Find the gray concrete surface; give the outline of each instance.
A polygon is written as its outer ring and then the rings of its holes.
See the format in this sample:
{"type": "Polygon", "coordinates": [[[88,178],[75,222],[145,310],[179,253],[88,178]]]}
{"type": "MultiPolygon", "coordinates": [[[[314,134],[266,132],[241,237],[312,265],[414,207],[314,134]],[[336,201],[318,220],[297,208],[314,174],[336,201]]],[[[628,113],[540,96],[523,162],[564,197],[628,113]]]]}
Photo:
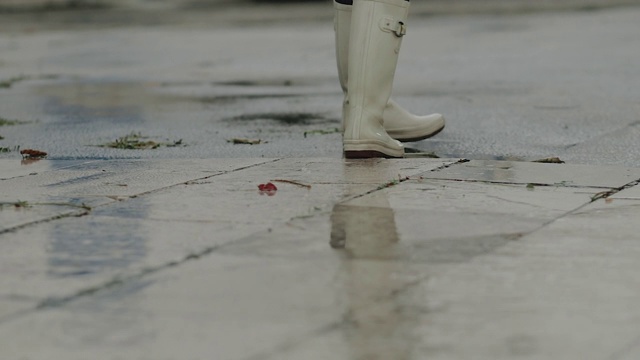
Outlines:
{"type": "MultiPolygon", "coordinates": [[[[43,147],[52,159],[228,157],[340,156],[340,134],[318,135],[318,131],[330,132],[339,127],[340,95],[335,66],[331,23],[327,22],[276,22],[246,26],[212,22],[208,25],[197,23],[147,25],[90,26],[72,21],[80,28],[48,30],[49,22],[3,22],[8,29],[0,39],[0,77],[12,85],[1,89],[0,108],[1,117],[31,122],[23,125],[2,128],[0,147],[43,147]],[[172,143],[181,139],[185,147],[133,152],[95,147],[131,133],[138,132],[158,142],[172,143]],[[261,146],[234,146],[226,141],[235,137],[262,139],[261,146]]],[[[640,166],[638,148],[638,89],[640,50],[638,34],[640,8],[634,7],[592,12],[540,13],[508,16],[490,15],[424,18],[414,17],[402,52],[393,97],[415,113],[441,112],[448,118],[447,129],[437,137],[410,146],[445,157],[530,159],[558,156],[572,163],[640,166]]]]}
{"type": "Polygon", "coordinates": [[[530,13],[522,7],[518,14],[472,14],[426,17],[416,5],[400,62],[394,98],[416,112],[442,111],[448,118],[447,128],[438,137],[409,145],[422,153],[402,160],[341,160],[339,121],[341,96],[334,66],[330,6],[321,4],[253,8],[240,4],[217,11],[168,11],[161,9],[128,11],[26,12],[0,15],[0,149],[0,242],[0,359],[223,359],[580,359],[627,360],[640,358],[639,265],[640,160],[638,154],[638,7],[530,13]],[[159,147],[142,150],[101,147],[132,132],[159,147]],[[22,159],[18,151],[29,147],[49,152],[46,160],[22,159]],[[529,160],[558,156],[567,164],[541,164],[529,160]],[[258,145],[235,145],[227,141],[234,138],[260,139],[258,145]],[[258,185],[272,181],[279,189],[273,193],[258,192],[258,185]],[[442,159],[422,158],[432,151],[442,159]]]}
{"type": "MultiPolygon", "coordinates": [[[[187,11],[195,9],[214,9],[218,10],[226,8],[266,5],[272,7],[288,8],[301,6],[308,8],[316,5],[325,6],[329,0],[189,0],[0,0],[0,11],[12,12],[19,11],[25,11],[29,12],[45,10],[101,9],[158,10],[187,11]]],[[[537,11],[580,10],[594,10],[613,7],[639,4],[639,0],[539,0],[534,2],[525,0],[430,0],[426,2],[414,2],[414,11],[421,13],[426,10],[430,13],[434,14],[494,12],[507,13],[537,11]]]]}

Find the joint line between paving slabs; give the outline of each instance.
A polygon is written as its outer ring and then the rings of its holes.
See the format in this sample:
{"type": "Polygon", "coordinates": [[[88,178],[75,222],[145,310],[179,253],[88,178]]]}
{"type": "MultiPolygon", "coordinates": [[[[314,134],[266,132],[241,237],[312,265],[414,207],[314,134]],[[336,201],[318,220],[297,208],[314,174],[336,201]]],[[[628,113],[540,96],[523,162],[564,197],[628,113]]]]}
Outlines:
{"type": "Polygon", "coordinates": [[[259,230],[250,235],[244,237],[240,239],[231,241],[206,248],[200,251],[189,254],[179,260],[173,261],[153,267],[143,269],[134,274],[122,276],[115,276],[112,279],[97,285],[78,290],[74,294],[67,296],[45,298],[37,304],[34,308],[25,310],[2,317],[0,317],[0,325],[41,310],[60,307],[79,299],[96,294],[102,291],[111,289],[122,286],[131,281],[141,279],[146,276],[158,273],[164,270],[174,268],[191,261],[199,260],[228,246],[235,245],[244,241],[253,241],[253,236],[267,230],[259,230]]]}
{"type": "MultiPolygon", "coordinates": [[[[283,160],[280,158],[278,158],[256,164],[249,165],[242,167],[222,172],[218,174],[209,175],[204,177],[190,180],[174,184],[140,193],[129,197],[130,198],[135,198],[171,188],[176,186],[183,185],[187,185],[191,183],[205,180],[243,170],[249,169],[255,167],[261,166],[267,164],[273,163],[283,160]]],[[[105,204],[105,206],[110,204],[105,204]]]]}
{"type": "MultiPolygon", "coordinates": [[[[412,180],[411,175],[403,178],[402,177],[397,180],[390,181],[377,187],[376,189],[371,190],[364,193],[352,196],[342,200],[337,203],[343,203],[366,196],[378,191],[395,186],[407,181],[412,180]]],[[[465,159],[461,159],[453,163],[445,164],[433,169],[426,172],[437,172],[451,167],[460,164],[466,163],[471,160],[465,159]]]]}
{"type": "Polygon", "coordinates": [[[598,193],[591,197],[591,203],[601,199],[605,199],[622,191],[636,186],[640,184],[640,179],[637,180],[629,183],[618,188],[615,188],[608,191],[605,191],[598,193]]]}
{"type": "MultiPolygon", "coordinates": [[[[106,290],[123,285],[128,282],[134,280],[139,279],[145,276],[159,272],[165,269],[176,267],[182,264],[193,260],[197,260],[210,254],[225,246],[235,243],[234,241],[206,248],[200,252],[188,254],[182,259],[157,266],[144,269],[134,274],[126,276],[117,276],[104,283],[80,290],[73,294],[68,296],[52,298],[47,298],[39,302],[34,308],[25,310],[2,317],[0,317],[0,325],[43,309],[59,307],[78,299],[98,293],[99,291],[106,290]]],[[[85,212],[81,213],[60,215],[47,219],[37,221],[0,231],[0,235],[6,233],[19,230],[30,226],[53,221],[59,219],[73,217],[82,217],[90,214],[92,209],[88,208],[85,212]]],[[[195,181],[202,180],[250,168],[279,161],[282,159],[277,159],[242,167],[205,177],[200,179],[190,180],[195,181]]],[[[182,184],[186,184],[190,181],[185,182],[146,192],[138,195],[143,195],[182,184]]],[[[242,239],[251,239],[252,234],[242,239]]],[[[106,206],[113,203],[101,205],[99,206],[106,206]]]]}
{"type": "MultiPolygon", "coordinates": [[[[9,228],[0,230],[0,235],[21,230],[28,227],[51,222],[62,219],[77,217],[83,217],[89,215],[94,208],[109,206],[113,204],[113,202],[99,205],[92,207],[79,206],[72,204],[68,204],[71,207],[83,207],[86,211],[79,213],[73,213],[57,215],[49,218],[34,221],[9,228]]],[[[224,175],[258,166],[276,162],[283,159],[274,159],[271,160],[234,169],[222,172],[218,174],[209,175],[204,177],[162,187],[126,197],[123,200],[135,198],[171,188],[180,185],[186,185],[192,182],[206,180],[218,176],[224,175]]],[[[66,204],[40,204],[43,205],[66,205],[66,204]]]]}
{"type": "MultiPolygon", "coordinates": [[[[24,229],[28,227],[51,222],[62,219],[71,218],[75,217],[78,218],[86,216],[90,214],[93,208],[85,207],[85,211],[80,213],[70,213],[57,215],[49,218],[43,219],[38,220],[8,228],[6,229],[0,230],[0,236],[7,233],[16,232],[20,230],[24,229]]],[[[73,206],[78,207],[75,205],[69,204],[69,206],[73,206]]]]}
{"type": "Polygon", "coordinates": [[[163,270],[176,267],[193,260],[197,260],[210,254],[216,251],[227,244],[223,244],[210,247],[196,253],[192,253],[179,260],[174,261],[154,267],[145,268],[134,274],[123,276],[116,276],[110,280],[100,284],[82,289],[69,296],[55,297],[46,298],[39,302],[34,308],[22,311],[12,314],[0,318],[0,325],[37,311],[47,309],[61,307],[76,300],[93,295],[101,291],[111,289],[122,286],[131,281],[137,280],[149,275],[157,273],[163,270]]]}
{"type": "MultiPolygon", "coordinates": [[[[235,245],[244,241],[252,241],[254,235],[261,233],[267,230],[259,230],[252,234],[237,240],[233,240],[222,244],[208,247],[200,251],[189,254],[180,259],[156,266],[143,269],[134,274],[123,276],[117,276],[101,284],[82,289],[69,296],[55,297],[47,298],[39,302],[33,310],[39,310],[60,307],[83,297],[93,295],[103,290],[106,290],[121,286],[128,282],[142,278],[148,275],[155,274],[164,270],[177,267],[191,261],[199,260],[228,246],[235,245]]],[[[7,319],[0,319],[0,325],[7,319]]]]}
{"type": "MultiPolygon", "coordinates": [[[[526,233],[523,233],[520,239],[532,234],[552,224],[557,221],[566,217],[588,206],[599,200],[604,199],[626,189],[633,187],[640,184],[640,179],[629,183],[618,188],[611,189],[607,191],[601,192],[591,197],[590,201],[583,204],[574,209],[567,212],[554,219],[550,220],[539,227],[538,228],[526,233]]],[[[640,344],[640,337],[638,340],[640,344]]]]}
{"type": "MultiPolygon", "coordinates": [[[[304,345],[308,342],[318,338],[318,337],[344,327],[353,326],[357,324],[350,312],[346,312],[339,321],[334,321],[309,332],[295,339],[287,340],[276,346],[270,351],[266,353],[264,352],[246,357],[242,360],[260,360],[279,359],[279,356],[304,345]]],[[[385,296],[381,296],[373,300],[367,308],[371,308],[384,301],[389,301],[405,292],[422,283],[431,276],[427,275],[419,278],[408,283],[401,288],[391,292],[385,296]]],[[[395,305],[393,310],[401,310],[402,305],[395,305]]]]}

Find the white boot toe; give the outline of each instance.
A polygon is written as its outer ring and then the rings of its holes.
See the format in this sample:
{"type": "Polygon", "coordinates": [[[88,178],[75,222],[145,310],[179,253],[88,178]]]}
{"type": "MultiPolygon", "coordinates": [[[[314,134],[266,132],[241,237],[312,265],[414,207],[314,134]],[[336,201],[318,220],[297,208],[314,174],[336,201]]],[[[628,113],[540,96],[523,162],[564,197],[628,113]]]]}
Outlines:
{"type": "Polygon", "coordinates": [[[383,118],[384,120],[384,127],[387,132],[392,138],[405,142],[410,142],[417,141],[429,138],[437,134],[443,130],[445,126],[445,120],[443,115],[437,113],[425,116],[416,116],[406,111],[394,102],[390,100],[384,112],[383,118]]]}

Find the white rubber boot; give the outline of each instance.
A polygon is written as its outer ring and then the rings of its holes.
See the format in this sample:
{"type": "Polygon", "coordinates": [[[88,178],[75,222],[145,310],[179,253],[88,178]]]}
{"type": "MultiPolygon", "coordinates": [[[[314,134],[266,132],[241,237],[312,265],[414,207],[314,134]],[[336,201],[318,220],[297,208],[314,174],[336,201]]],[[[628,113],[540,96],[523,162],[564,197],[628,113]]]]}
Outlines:
{"type": "Polygon", "coordinates": [[[348,59],[348,71],[349,75],[347,97],[348,106],[347,115],[344,121],[343,147],[346,158],[395,157],[403,157],[405,148],[400,142],[390,137],[383,127],[383,114],[390,97],[402,38],[406,32],[405,24],[408,13],[409,2],[402,0],[354,0],[350,33],[350,41],[348,59]]]}
{"type": "MultiPolygon", "coordinates": [[[[440,114],[433,114],[425,116],[417,116],[410,113],[403,109],[396,103],[392,100],[389,100],[383,114],[383,125],[388,134],[393,138],[405,142],[422,140],[433,136],[442,131],[445,125],[444,117],[440,114]]],[[[348,104],[347,100],[348,78],[348,58],[352,10],[352,5],[340,4],[334,0],[334,5],[335,13],[334,20],[336,52],[338,71],[341,86],[345,95],[345,99],[343,105],[343,119],[348,118],[348,104]]]]}

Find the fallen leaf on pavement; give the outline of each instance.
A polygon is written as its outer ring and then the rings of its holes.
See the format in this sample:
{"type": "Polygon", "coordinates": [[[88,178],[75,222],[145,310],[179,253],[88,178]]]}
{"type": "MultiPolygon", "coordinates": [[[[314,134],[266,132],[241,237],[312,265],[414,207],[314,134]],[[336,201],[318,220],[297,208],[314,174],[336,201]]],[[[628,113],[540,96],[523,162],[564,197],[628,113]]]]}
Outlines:
{"type": "Polygon", "coordinates": [[[39,150],[29,149],[25,149],[20,151],[20,153],[23,157],[24,158],[43,158],[47,156],[47,153],[39,150]]]}
{"type": "Polygon", "coordinates": [[[275,194],[278,189],[277,188],[273,183],[270,182],[266,184],[262,184],[258,185],[259,191],[261,195],[265,195],[271,196],[275,195],[275,194]]]}
{"type": "Polygon", "coordinates": [[[558,164],[562,164],[566,163],[559,158],[557,157],[550,157],[552,158],[547,158],[533,161],[533,162],[542,163],[548,163],[558,164]]]}
{"type": "Polygon", "coordinates": [[[234,138],[226,141],[235,144],[243,144],[254,145],[261,144],[263,140],[259,139],[258,139],[238,138],[234,138]]]}

